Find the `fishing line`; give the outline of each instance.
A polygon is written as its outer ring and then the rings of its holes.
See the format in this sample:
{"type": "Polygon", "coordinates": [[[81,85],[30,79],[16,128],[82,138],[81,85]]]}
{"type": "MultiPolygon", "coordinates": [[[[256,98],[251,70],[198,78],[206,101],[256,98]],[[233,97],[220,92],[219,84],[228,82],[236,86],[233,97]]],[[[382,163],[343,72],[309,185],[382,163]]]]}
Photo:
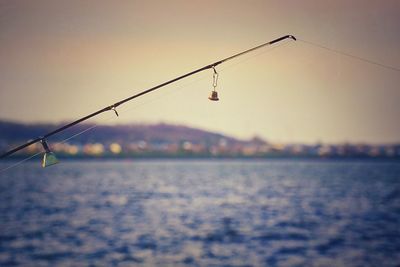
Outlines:
{"type": "MultiPolygon", "coordinates": [[[[203,73],[198,76],[204,76],[193,80],[193,81],[187,83],[182,85],[175,88],[170,91],[164,90],[165,91],[160,91],[159,96],[154,97],[150,100],[146,102],[136,104],[136,105],[130,107],[125,111],[130,111],[131,109],[141,107],[148,104],[152,103],[164,97],[169,96],[175,94],[193,84],[206,79],[209,79],[209,74],[205,73],[203,73]]],[[[218,72],[222,72],[227,70],[229,71],[234,67],[240,64],[250,60],[254,58],[263,54],[265,54],[280,47],[288,46],[287,45],[291,43],[289,42],[285,42],[287,43],[283,43],[276,46],[267,48],[267,50],[259,53],[237,62],[232,64],[229,64],[225,67],[220,67],[218,72]]]]}
{"type": "MultiPolygon", "coordinates": [[[[128,106],[122,106],[124,113],[132,111],[133,109],[137,109],[141,107],[155,102],[167,96],[177,93],[183,89],[188,88],[188,86],[209,78],[209,74],[201,73],[199,78],[193,80],[180,86],[173,88],[169,91],[165,90],[164,91],[160,91],[160,95],[136,105],[128,106]]],[[[270,52],[278,48],[286,46],[290,43],[288,42],[277,45],[274,47],[270,47],[265,51],[256,54],[252,56],[237,62],[233,64],[228,65],[219,69],[222,71],[230,70],[234,67],[240,64],[255,58],[259,56],[270,52]]],[[[54,147],[58,145],[63,144],[72,139],[85,133],[102,125],[106,122],[108,122],[115,118],[114,116],[110,116],[110,117],[104,120],[100,123],[97,123],[67,138],[60,141],[54,143],[54,147]]],[[[10,169],[18,166],[30,159],[44,153],[42,150],[12,165],[7,167],[0,170],[0,174],[10,169]]]]}
{"type": "Polygon", "coordinates": [[[0,173],[2,173],[10,169],[18,166],[32,158],[44,153],[46,152],[41,151],[39,152],[37,152],[37,153],[30,156],[20,161],[16,162],[16,163],[4,168],[0,170],[0,173]]]}
{"type": "MultiPolygon", "coordinates": [[[[107,111],[114,111],[118,117],[117,107],[135,98],[139,97],[183,79],[208,69],[213,69],[216,75],[215,67],[219,65],[235,58],[254,51],[261,48],[275,44],[287,39],[297,40],[293,35],[286,35],[271,41],[252,48],[215,62],[173,79],[136,94],[90,114],[75,121],[61,127],[40,137],[30,141],[11,150],[0,156],[2,158],[12,154],[30,145],[38,142],[45,143],[45,139],[66,129],[107,111]]],[[[398,68],[381,63],[365,58],[325,46],[309,41],[303,40],[299,40],[303,43],[335,53],[349,57],[371,64],[395,71],[400,71],[400,69],[398,68]]],[[[217,92],[213,92],[213,97],[209,98],[211,100],[218,100],[217,92]]],[[[83,131],[85,132],[96,127],[98,127],[95,125],[83,131]]],[[[162,97],[166,95],[161,95],[157,99],[162,97]]],[[[46,154],[51,151],[46,150],[46,154]]],[[[260,53],[254,56],[257,56],[263,53],[260,53]]],[[[76,136],[80,135],[79,132],[76,136]]],[[[238,63],[233,65],[240,64],[238,63]]],[[[251,59],[249,58],[245,60],[251,59]]]]}
{"type": "MultiPolygon", "coordinates": [[[[102,125],[105,123],[110,121],[115,118],[114,116],[110,116],[110,117],[104,120],[103,122],[95,124],[63,140],[54,143],[54,147],[55,146],[65,143],[70,140],[85,133],[102,125]]],[[[19,161],[12,165],[7,167],[0,170],[0,174],[8,170],[18,166],[22,164],[32,158],[42,154],[46,152],[40,151],[20,161],[19,161]]],[[[155,98],[140,104],[131,106],[124,110],[124,112],[128,112],[135,108],[137,108],[148,104],[154,102],[158,100],[164,96],[166,96],[165,92],[164,94],[155,98]]],[[[192,82],[178,88],[178,90],[180,90],[184,88],[188,85],[196,82],[200,79],[196,79],[196,80],[192,82]]],[[[175,92],[169,92],[169,94],[173,93],[175,92]]],[[[206,77],[201,78],[201,79],[205,79],[206,77]]]]}
{"type": "MultiPolygon", "coordinates": [[[[45,138],[55,134],[65,129],[73,126],[83,121],[107,111],[113,110],[118,117],[118,113],[116,107],[124,103],[142,95],[146,94],[159,88],[194,74],[213,67],[215,74],[215,66],[225,62],[263,47],[267,45],[271,45],[286,39],[289,38],[295,40],[297,39],[291,35],[287,35],[269,42],[247,50],[211,64],[174,79],[152,88],[130,97],[120,101],[111,106],[102,109],[86,116],[74,122],[64,126],[44,136],[29,142],[5,154],[6,155],[14,152],[36,142],[40,140],[41,142],[45,141],[44,137],[45,138]]],[[[167,95],[167,94],[176,93],[177,91],[187,87],[190,84],[197,82],[206,78],[205,76],[183,85],[175,91],[167,92],[155,98],[140,105],[132,106],[128,110],[153,102],[167,95]]],[[[99,124],[96,124],[82,131],[77,133],[72,136],[61,141],[56,143],[62,144],[69,140],[86,132],[99,126],[99,124]]],[[[44,152],[39,152],[0,171],[1,172],[19,165],[27,160],[36,156],[44,152]]],[[[111,119],[110,117],[107,121],[111,119]]],[[[238,63],[233,65],[240,64],[238,63]]],[[[48,152],[46,149],[46,153],[48,152]]],[[[263,52],[266,53],[267,51],[263,52]]],[[[230,66],[226,67],[229,68],[230,66]]]]}
{"type": "MultiPolygon", "coordinates": [[[[216,75],[215,67],[219,66],[219,65],[238,57],[254,51],[258,49],[273,45],[287,39],[297,40],[293,35],[286,35],[273,40],[235,54],[226,58],[219,60],[214,62],[172,79],[140,92],[114,103],[78,119],[68,124],[62,126],[37,138],[27,142],[26,143],[12,149],[1,155],[0,154],[0,158],[4,158],[15,153],[20,150],[35,143],[41,142],[46,152],[43,165],[45,168],[45,163],[46,157],[49,153],[51,160],[48,162],[52,165],[58,162],[56,158],[52,153],[48,147],[45,141],[48,138],[58,133],[76,125],[91,118],[103,113],[107,111],[113,110],[118,117],[117,108],[125,103],[154,91],[171,84],[191,76],[209,69],[213,69],[216,75]]],[[[218,99],[217,93],[214,88],[213,92],[212,97],[209,97],[210,100],[217,101],[218,99]]]]}
{"type": "MultiPolygon", "coordinates": [[[[77,133],[76,133],[69,137],[60,141],[54,143],[54,147],[55,146],[65,143],[70,140],[91,130],[102,125],[99,123],[97,123],[77,133]]],[[[40,151],[36,153],[20,161],[19,161],[12,165],[7,167],[0,170],[0,173],[2,173],[12,168],[16,167],[20,165],[26,161],[41,154],[45,153],[44,151],[40,151]]],[[[114,116],[110,116],[109,118],[104,121],[105,122],[107,122],[114,118],[114,116]]]]}
{"type": "MultiPolygon", "coordinates": [[[[108,122],[116,118],[113,116],[111,116],[105,120],[101,123],[98,123],[91,126],[63,140],[54,143],[54,147],[55,146],[65,143],[70,140],[89,131],[98,127],[102,125],[106,122],[108,122]]],[[[0,170],[0,174],[10,169],[18,166],[32,158],[44,153],[46,153],[42,151],[40,151],[20,161],[19,161],[12,165],[7,167],[0,170]]],[[[163,96],[158,96],[158,97],[149,101],[142,103],[138,105],[134,105],[124,110],[126,112],[128,112],[135,108],[137,108],[145,105],[149,103],[153,102],[162,97],[163,96]]],[[[183,85],[182,87],[177,89],[183,89],[184,87],[183,85]]],[[[206,77],[201,78],[205,80],[206,77]]],[[[192,82],[193,83],[197,81],[192,82]]]]}
{"type": "MultiPolygon", "coordinates": [[[[134,109],[153,103],[163,98],[177,93],[184,89],[187,89],[189,85],[191,85],[203,80],[208,79],[209,79],[209,74],[207,73],[206,73],[199,74],[200,77],[192,80],[192,81],[176,87],[175,88],[173,87],[169,90],[159,91],[159,95],[153,97],[147,101],[140,103],[135,102],[132,106],[121,106],[121,109],[125,111],[123,112],[128,112],[133,110],[134,109]]],[[[287,43],[278,44],[277,46],[266,48],[267,50],[256,54],[243,60],[241,60],[233,64],[230,64],[225,67],[220,67],[219,70],[220,72],[228,70],[240,64],[250,60],[256,57],[269,52],[278,48],[281,47],[287,46],[290,42],[285,42],[287,43]]]]}
{"type": "MultiPolygon", "coordinates": [[[[202,80],[209,79],[209,74],[205,73],[201,73],[199,78],[194,79],[194,80],[172,89],[170,91],[164,90],[165,91],[160,91],[158,96],[154,96],[151,100],[145,101],[129,107],[128,106],[123,106],[122,109],[124,109],[124,107],[128,107],[123,111],[127,112],[132,111],[132,109],[141,107],[155,102],[165,97],[176,94],[182,90],[187,88],[190,85],[197,83],[202,80]]],[[[229,71],[234,67],[240,64],[250,60],[254,58],[263,54],[265,54],[280,47],[288,46],[287,45],[291,42],[286,42],[273,47],[269,47],[266,51],[261,52],[245,59],[239,61],[235,63],[227,65],[228,66],[219,68],[219,72],[222,72],[227,70],[229,71]]]]}
{"type": "MultiPolygon", "coordinates": [[[[2,173],[12,168],[16,167],[20,165],[26,161],[32,158],[42,154],[46,152],[43,151],[40,151],[36,153],[20,161],[19,161],[12,165],[7,167],[0,170],[0,173],[2,173]]],[[[99,126],[99,124],[96,124],[86,129],[71,136],[61,141],[55,143],[54,145],[59,145],[64,143],[75,137],[76,137],[82,134],[99,126]]]]}
{"type": "Polygon", "coordinates": [[[400,72],[400,68],[388,65],[378,62],[365,58],[352,54],[342,51],[335,49],[319,44],[313,42],[298,38],[298,41],[309,45],[315,47],[322,49],[338,54],[349,57],[355,59],[384,68],[394,71],[400,72]]]}
{"type": "MultiPolygon", "coordinates": [[[[114,116],[110,116],[110,117],[104,120],[103,122],[95,124],[65,139],[58,142],[55,142],[54,145],[55,146],[65,143],[70,140],[89,131],[98,127],[102,125],[106,122],[108,122],[115,118],[114,116]]],[[[12,165],[7,167],[0,170],[0,174],[10,169],[18,166],[32,158],[42,154],[46,152],[40,151],[20,161],[19,161],[12,165]]],[[[131,106],[124,110],[124,112],[128,112],[135,108],[137,108],[156,101],[157,100],[166,95],[164,92],[164,95],[159,96],[155,98],[140,104],[131,106]]],[[[196,82],[200,79],[196,79],[196,80],[192,82],[178,88],[178,90],[180,90],[184,88],[188,85],[196,82]]],[[[205,79],[207,77],[202,77],[201,79],[205,79]]],[[[175,93],[173,92],[168,92],[171,93],[175,93]]]]}

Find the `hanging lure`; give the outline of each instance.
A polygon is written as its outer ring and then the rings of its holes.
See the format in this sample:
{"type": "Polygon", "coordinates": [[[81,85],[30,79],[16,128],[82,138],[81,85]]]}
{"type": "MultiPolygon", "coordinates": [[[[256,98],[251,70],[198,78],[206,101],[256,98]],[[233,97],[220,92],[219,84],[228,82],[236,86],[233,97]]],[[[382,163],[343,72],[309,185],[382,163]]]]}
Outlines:
{"type": "Polygon", "coordinates": [[[213,77],[213,89],[209,97],[208,98],[209,100],[214,101],[219,101],[218,94],[218,92],[216,90],[218,79],[218,74],[214,66],[213,68],[213,72],[214,70],[213,77]]]}

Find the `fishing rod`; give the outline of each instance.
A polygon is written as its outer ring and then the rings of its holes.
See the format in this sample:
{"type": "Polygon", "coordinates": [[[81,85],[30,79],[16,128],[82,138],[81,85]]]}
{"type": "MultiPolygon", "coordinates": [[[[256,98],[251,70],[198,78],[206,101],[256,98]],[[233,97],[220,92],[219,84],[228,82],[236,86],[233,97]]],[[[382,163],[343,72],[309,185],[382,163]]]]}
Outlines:
{"type": "Polygon", "coordinates": [[[208,69],[213,69],[214,73],[213,76],[214,80],[213,85],[213,90],[209,98],[210,100],[215,101],[219,100],[216,88],[217,84],[218,74],[215,68],[219,65],[228,61],[256,50],[277,43],[286,39],[297,40],[293,35],[286,35],[276,39],[252,48],[215,62],[165,82],[146,90],[117,102],[92,113],[43,135],[24,144],[12,149],[0,156],[0,159],[11,155],[33,144],[40,142],[45,150],[45,153],[42,166],[44,167],[52,165],[58,162],[57,158],[55,156],[51,151],[46,141],[47,138],[89,119],[107,111],[114,111],[117,116],[119,115],[116,109],[119,106],[127,102],[173,83],[190,76],[208,69]]]}

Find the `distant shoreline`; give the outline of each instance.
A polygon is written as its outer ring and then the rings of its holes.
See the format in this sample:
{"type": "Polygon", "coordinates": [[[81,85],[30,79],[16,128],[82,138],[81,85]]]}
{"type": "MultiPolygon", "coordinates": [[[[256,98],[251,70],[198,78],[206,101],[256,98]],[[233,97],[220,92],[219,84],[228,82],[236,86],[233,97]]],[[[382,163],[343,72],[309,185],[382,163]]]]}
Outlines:
{"type": "MultiPolygon", "coordinates": [[[[247,161],[257,161],[280,160],[302,160],[309,161],[307,160],[318,161],[400,161],[400,157],[393,157],[383,156],[371,157],[365,156],[361,157],[351,156],[342,157],[338,156],[334,157],[302,156],[274,156],[254,157],[236,156],[238,157],[228,156],[224,157],[224,156],[215,157],[207,156],[148,156],[125,156],[127,157],[119,156],[73,156],[57,155],[58,158],[63,160],[74,161],[84,160],[87,161],[103,161],[114,161],[133,160],[131,161],[139,160],[143,161],[162,160],[173,160],[171,161],[180,160],[186,161],[197,160],[201,160],[210,161],[214,160],[221,161],[229,160],[236,161],[234,160],[247,161]]],[[[32,155],[18,155],[2,159],[0,162],[13,161],[24,159],[32,155]]],[[[39,154],[37,157],[41,157],[39,154]]]]}
{"type": "MultiPolygon", "coordinates": [[[[150,125],[140,125],[136,124],[112,126],[102,125],[97,126],[96,130],[87,134],[77,135],[77,133],[84,132],[89,128],[91,124],[82,124],[61,134],[56,138],[46,140],[50,148],[59,158],[127,158],[185,159],[189,158],[200,159],[230,159],[236,158],[240,159],[303,158],[384,158],[400,158],[400,143],[388,144],[349,143],[330,144],[318,142],[314,144],[275,143],[256,136],[247,140],[238,139],[223,134],[185,126],[161,123],[150,125]]],[[[12,122],[0,121],[0,154],[20,145],[35,137],[52,130],[58,126],[49,124],[24,124],[12,122]]],[[[13,158],[24,158],[44,151],[40,143],[35,143],[13,156],[13,158]]]]}

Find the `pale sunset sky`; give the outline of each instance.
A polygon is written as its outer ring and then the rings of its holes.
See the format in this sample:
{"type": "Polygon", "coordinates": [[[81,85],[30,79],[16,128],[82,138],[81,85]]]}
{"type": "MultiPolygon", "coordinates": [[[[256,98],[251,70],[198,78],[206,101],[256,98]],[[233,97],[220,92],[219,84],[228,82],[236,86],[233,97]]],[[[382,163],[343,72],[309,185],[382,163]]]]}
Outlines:
{"type": "MultiPolygon", "coordinates": [[[[27,122],[64,122],[74,120],[153,86],[200,67],[284,35],[291,34],[300,39],[312,42],[400,69],[400,0],[372,1],[322,1],[318,0],[294,1],[84,1],[2,1],[0,5],[0,120],[27,122]]],[[[207,99],[212,87],[212,69],[120,106],[118,119],[112,111],[89,121],[110,124],[167,122],[186,125],[219,132],[241,138],[247,138],[257,135],[273,142],[300,142],[311,143],[319,141],[330,143],[351,142],[389,143],[400,142],[400,72],[334,53],[302,42],[286,41],[281,44],[260,50],[218,66],[219,80],[217,89],[221,100],[213,103],[207,99]]]]}

